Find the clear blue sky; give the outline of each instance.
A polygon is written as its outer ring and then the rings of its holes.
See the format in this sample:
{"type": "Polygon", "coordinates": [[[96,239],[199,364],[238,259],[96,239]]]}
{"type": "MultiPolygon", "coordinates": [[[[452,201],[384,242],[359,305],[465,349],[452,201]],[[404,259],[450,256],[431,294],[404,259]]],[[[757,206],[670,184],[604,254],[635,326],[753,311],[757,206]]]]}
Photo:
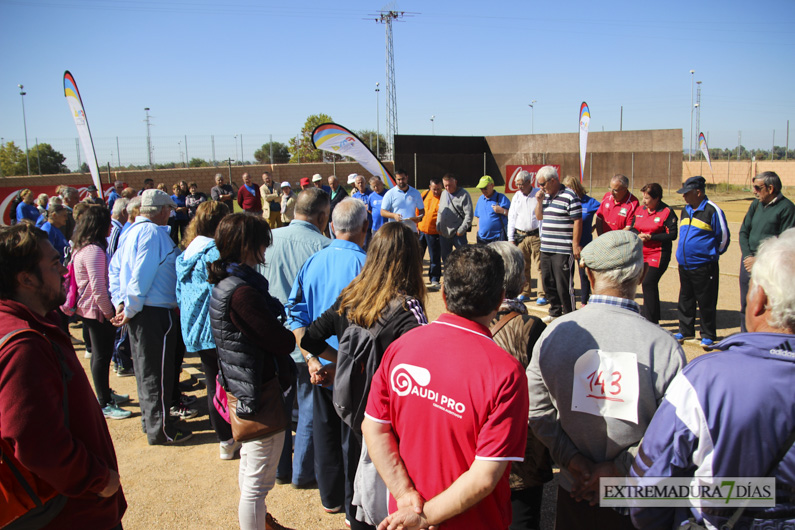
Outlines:
{"type": "Polygon", "coordinates": [[[771,144],[785,145],[787,119],[795,120],[795,72],[790,59],[795,51],[795,2],[788,0],[752,2],[729,1],[679,2],[543,2],[403,1],[396,5],[352,0],[346,3],[189,0],[0,0],[2,63],[0,81],[0,137],[25,145],[18,83],[24,84],[29,142],[74,139],[77,135],[62,90],[62,71],[69,69],[79,85],[94,138],[142,138],[146,135],[144,107],[151,107],[153,137],[173,137],[174,149],[180,136],[213,135],[229,139],[237,133],[249,139],[248,152],[269,135],[282,142],[298,133],[308,115],[323,112],[350,129],[376,129],[376,82],[380,82],[380,130],[385,130],[385,27],[372,19],[385,6],[415,14],[393,24],[399,133],[431,134],[433,114],[435,134],[490,135],[530,133],[530,102],[535,99],[534,132],[539,133],[577,132],[578,108],[583,99],[591,106],[591,131],[618,130],[622,104],[624,129],[682,128],[686,148],[690,128],[691,68],[702,85],[701,130],[710,134],[710,147],[735,147],[740,129],[745,147],[770,149],[771,144]]]}

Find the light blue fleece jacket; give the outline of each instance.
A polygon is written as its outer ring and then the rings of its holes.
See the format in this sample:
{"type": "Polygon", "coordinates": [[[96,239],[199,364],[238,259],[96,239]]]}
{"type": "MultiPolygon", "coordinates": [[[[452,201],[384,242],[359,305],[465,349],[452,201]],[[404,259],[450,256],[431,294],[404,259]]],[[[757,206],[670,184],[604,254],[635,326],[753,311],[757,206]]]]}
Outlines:
{"type": "Polygon", "coordinates": [[[209,307],[213,284],[208,283],[207,264],[219,259],[220,255],[213,239],[203,236],[197,236],[176,260],[176,271],[177,277],[176,292],[177,300],[180,310],[181,328],[185,345],[188,352],[196,352],[216,348],[209,319],[209,307]]]}

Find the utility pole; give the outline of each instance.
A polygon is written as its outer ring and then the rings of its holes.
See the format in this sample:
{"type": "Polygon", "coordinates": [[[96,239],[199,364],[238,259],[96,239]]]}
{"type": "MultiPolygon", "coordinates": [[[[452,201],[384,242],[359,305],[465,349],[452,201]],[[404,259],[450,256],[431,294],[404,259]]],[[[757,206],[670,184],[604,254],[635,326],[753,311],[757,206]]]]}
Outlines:
{"type": "Polygon", "coordinates": [[[390,10],[388,11],[381,11],[376,21],[386,25],[386,70],[387,86],[386,90],[387,106],[387,135],[388,153],[392,160],[395,160],[394,143],[394,137],[398,131],[395,78],[394,54],[393,39],[392,22],[405,16],[406,12],[390,10]]]}
{"type": "Polygon", "coordinates": [[[695,107],[696,113],[696,129],[697,135],[701,133],[700,123],[701,101],[701,87],[702,81],[696,82],[697,86],[697,95],[695,107]]]}
{"type": "Polygon", "coordinates": [[[536,100],[532,100],[530,104],[527,105],[531,108],[531,134],[534,134],[534,104],[538,101],[536,100]]]}
{"type": "Polygon", "coordinates": [[[26,150],[25,150],[27,166],[27,173],[29,177],[31,174],[30,169],[29,156],[28,137],[27,132],[25,110],[24,101],[24,97],[27,93],[22,89],[24,88],[22,84],[19,84],[20,93],[22,104],[23,117],[23,121],[25,136],[25,144],[26,150]]]}
{"type": "Polygon", "coordinates": [[[380,160],[380,94],[379,96],[380,90],[380,83],[377,81],[375,90],[377,103],[377,126],[376,149],[377,153],[376,154],[377,159],[380,160]]]}
{"type": "Polygon", "coordinates": [[[691,93],[690,116],[690,139],[688,149],[688,161],[692,161],[693,139],[693,119],[694,103],[693,98],[694,84],[694,73],[695,71],[691,69],[690,71],[691,77],[691,93]]]}
{"type": "Polygon", "coordinates": [[[151,140],[151,133],[150,129],[151,127],[149,111],[151,110],[148,107],[144,109],[146,113],[146,119],[145,119],[147,130],[147,145],[148,159],[150,170],[154,170],[153,163],[152,151],[151,140]]]}

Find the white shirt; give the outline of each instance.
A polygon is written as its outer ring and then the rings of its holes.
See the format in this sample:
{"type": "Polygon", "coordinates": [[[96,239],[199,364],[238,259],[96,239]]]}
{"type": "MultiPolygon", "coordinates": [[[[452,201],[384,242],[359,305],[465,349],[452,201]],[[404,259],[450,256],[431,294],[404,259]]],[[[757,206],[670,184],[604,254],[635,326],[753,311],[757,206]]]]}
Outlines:
{"type": "Polygon", "coordinates": [[[540,222],[536,217],[535,212],[537,201],[535,196],[540,188],[533,188],[528,196],[524,195],[520,189],[514,194],[508,214],[508,241],[513,242],[515,230],[530,231],[540,228],[540,222]]]}

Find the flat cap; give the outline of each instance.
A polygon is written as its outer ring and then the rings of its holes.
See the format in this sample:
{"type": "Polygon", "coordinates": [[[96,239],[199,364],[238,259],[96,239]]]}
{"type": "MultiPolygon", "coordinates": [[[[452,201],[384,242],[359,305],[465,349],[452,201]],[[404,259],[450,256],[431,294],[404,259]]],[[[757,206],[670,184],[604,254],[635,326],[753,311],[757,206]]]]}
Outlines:
{"type": "Polygon", "coordinates": [[[628,230],[615,230],[606,233],[596,238],[582,250],[580,263],[595,271],[605,271],[621,268],[643,260],[642,242],[636,234],[628,230]]]}

